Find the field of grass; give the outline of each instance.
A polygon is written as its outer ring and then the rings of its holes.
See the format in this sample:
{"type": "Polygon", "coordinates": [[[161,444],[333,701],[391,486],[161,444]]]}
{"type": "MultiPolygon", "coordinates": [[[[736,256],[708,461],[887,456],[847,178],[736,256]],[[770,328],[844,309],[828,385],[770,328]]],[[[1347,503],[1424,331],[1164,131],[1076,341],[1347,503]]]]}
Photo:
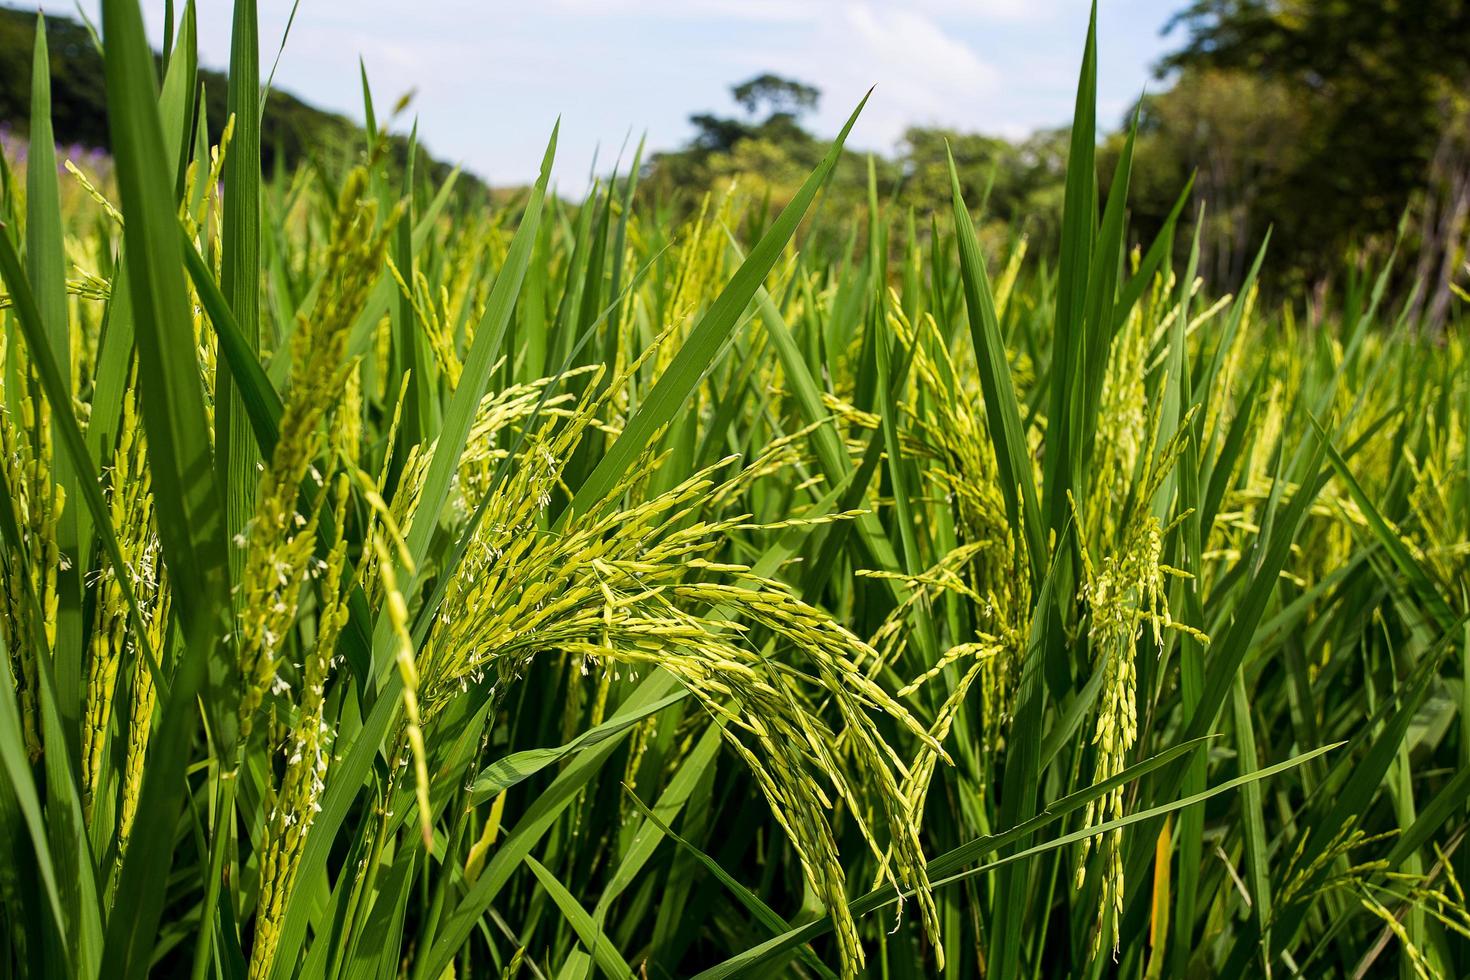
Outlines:
{"type": "Polygon", "coordinates": [[[983,253],[968,201],[937,215],[898,213],[874,180],[866,216],[824,213],[821,190],[847,134],[780,213],[730,187],[679,224],[637,193],[638,159],[573,205],[548,192],[555,130],[536,186],[507,208],[469,210],[446,183],[389,167],[377,142],[355,164],[261,181],[255,0],[237,0],[229,126],[218,148],[196,108],[193,5],[186,6],[157,81],[136,0],[106,0],[101,24],[114,161],[97,183],[53,157],[44,69],[37,71],[28,159],[0,173],[0,456],[0,957],[6,975],[373,978],[1466,976],[1470,963],[1463,838],[1470,821],[1470,346],[1462,332],[1427,338],[1396,312],[1387,267],[1342,285],[1319,323],[1245,289],[1220,297],[1172,233],[1133,245],[1127,219],[1128,152],[1104,201],[1095,180],[1095,41],[1082,59],[1060,253],[1031,255],[1022,236],[983,253]]]}

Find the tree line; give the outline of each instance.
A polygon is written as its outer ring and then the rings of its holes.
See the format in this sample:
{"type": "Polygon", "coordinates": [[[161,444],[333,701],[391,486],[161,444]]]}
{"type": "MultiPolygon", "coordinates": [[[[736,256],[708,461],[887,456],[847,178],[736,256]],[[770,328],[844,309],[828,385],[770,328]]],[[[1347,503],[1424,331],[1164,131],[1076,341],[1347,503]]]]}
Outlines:
{"type": "MultiPolygon", "coordinates": [[[[1218,289],[1240,284],[1268,231],[1273,244],[1265,287],[1282,295],[1323,293],[1337,279],[1380,263],[1397,248],[1396,285],[1428,324],[1441,325],[1450,312],[1453,285],[1464,283],[1470,197],[1470,2],[1454,0],[1193,0],[1164,27],[1181,35],[1181,45],[1156,66],[1162,88],[1135,103],[1098,154],[1104,192],[1129,127],[1137,123],[1137,146],[1129,199],[1134,233],[1146,240],[1161,226],[1190,179],[1194,190],[1178,242],[1186,249],[1198,227],[1202,271],[1218,289]]],[[[1023,140],[915,126],[906,132],[893,154],[871,160],[880,187],[921,216],[947,208],[951,197],[944,153],[953,151],[968,202],[979,203],[993,235],[1022,227],[1042,251],[1059,235],[1068,134],[1066,129],[1042,130],[1023,140]]],[[[821,93],[802,82],[765,74],[733,88],[738,115],[692,115],[696,135],[684,148],[653,156],[644,176],[644,193],[691,205],[703,190],[737,177],[778,204],[819,159],[824,144],[803,127],[821,93]]],[[[862,208],[867,199],[868,161],[852,154],[838,169],[828,192],[832,200],[862,208]]]]}

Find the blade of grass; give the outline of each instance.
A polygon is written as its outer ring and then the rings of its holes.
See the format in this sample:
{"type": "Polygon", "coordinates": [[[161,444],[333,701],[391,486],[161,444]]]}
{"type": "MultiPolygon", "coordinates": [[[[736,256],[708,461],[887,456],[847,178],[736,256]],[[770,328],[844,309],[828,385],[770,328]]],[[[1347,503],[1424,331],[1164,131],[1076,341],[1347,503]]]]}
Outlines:
{"type": "Polygon", "coordinates": [[[215,741],[227,750],[235,744],[234,658],[219,655],[230,595],[224,532],[183,273],[183,263],[157,105],[157,80],[136,0],[111,0],[103,7],[108,113],[129,258],[131,297],[138,327],[139,377],[160,540],[172,580],[192,583],[175,597],[175,609],[184,628],[185,646],[153,742],[154,750],[140,792],[136,827],[119,878],[116,903],[128,913],[109,918],[104,960],[109,976],[142,977],[151,966],[153,941],[165,897],[155,878],[170,864],[173,828],[182,806],[184,768],[197,719],[194,699],[201,690],[215,741]]]}
{"type": "Polygon", "coordinates": [[[480,804],[528,778],[550,765],[578,752],[596,745],[627,730],[643,720],[684,699],[689,692],[682,689],[638,708],[619,713],[600,724],[586,730],[573,739],[557,747],[524,750],[504,756],[487,766],[473,781],[470,797],[471,804],[480,804]]]}
{"type": "MultiPolygon", "coordinates": [[[[32,70],[29,154],[26,170],[26,264],[36,308],[68,397],[63,410],[69,414],[72,389],[72,341],[66,294],[66,266],[51,107],[50,65],[44,16],[37,15],[32,70]]],[[[65,740],[62,745],[76,767],[80,759],[80,718],[83,710],[82,591],[81,573],[83,566],[81,507],[62,507],[55,530],[61,559],[57,575],[57,603],[54,647],[57,705],[65,740]]],[[[70,500],[78,499],[77,472],[66,453],[54,458],[52,478],[70,500]]],[[[62,419],[52,420],[53,440],[59,435],[62,419]]]]}
{"type": "Polygon", "coordinates": [[[1059,533],[1068,516],[1068,493],[1075,489],[1071,470],[1078,448],[1075,441],[1081,436],[1069,430],[1071,411],[1079,390],[1083,346],[1086,342],[1085,308],[1092,269],[1098,194],[1095,167],[1096,145],[1097,33],[1097,4],[1094,0],[1078,83],[1066,173],[1056,313],[1055,342],[1050,370],[1050,386],[1048,444],[1043,480],[1048,528],[1059,533]]]}
{"type": "MultiPolygon", "coordinates": [[[[0,744],[0,765],[4,765],[7,791],[13,793],[21,811],[40,875],[40,891],[49,912],[58,937],[66,936],[69,926],[66,909],[61,898],[55,869],[47,840],[47,827],[37,790],[32,780],[20,726],[20,712],[15,700],[15,681],[11,673],[9,653],[7,649],[0,659],[0,744]]],[[[61,967],[69,973],[76,969],[71,958],[71,944],[59,940],[57,944],[67,958],[61,967]]]]}
{"type": "Polygon", "coordinates": [[[1442,631],[1448,631],[1455,625],[1456,619],[1443,596],[1430,579],[1420,562],[1415,559],[1401,537],[1387,522],[1354,475],[1341,455],[1332,445],[1330,435],[1314,416],[1311,421],[1325,447],[1327,460],[1346,487],[1351,497],[1365,517],[1374,536],[1391,558],[1394,565],[1409,585],[1418,603],[1428,611],[1436,626],[1442,631]]]}
{"type": "MultiPolygon", "coordinates": [[[[634,977],[632,969],[597,926],[590,915],[556,876],[532,856],[527,855],[525,862],[572,928],[584,948],[591,951],[597,966],[608,976],[622,979],[634,977]]],[[[585,972],[569,965],[562,973],[573,977],[586,976],[585,972]]]]}
{"type": "MultiPolygon", "coordinates": [[[[625,785],[625,789],[634,805],[646,819],[688,853],[735,896],[738,901],[770,932],[780,935],[790,931],[791,926],[753,892],[734,878],[715,860],[674,831],[625,785]]],[[[802,945],[797,950],[804,965],[825,980],[836,980],[836,975],[812,953],[809,947],[802,945]]]]}
{"type": "MultiPolygon", "coordinates": [[[[228,302],[238,330],[253,352],[260,348],[260,238],[261,154],[258,19],[255,0],[235,0],[226,111],[234,120],[233,133],[223,171],[224,189],[220,288],[228,302]]],[[[224,492],[225,526],[228,536],[238,534],[253,514],[256,453],[252,443],[249,421],[227,365],[219,362],[215,371],[215,441],[219,485],[224,492]]],[[[243,549],[230,549],[231,578],[239,579],[245,557],[243,549]]]]}
{"type": "Polygon", "coordinates": [[[541,164],[540,172],[479,323],[457,388],[450,397],[413,518],[406,535],[407,550],[417,565],[423,566],[432,533],[435,529],[481,401],[490,381],[491,369],[501,353],[502,342],[528,269],[531,250],[539,231],[542,204],[553,163],[560,123],[553,130],[541,164]]]}
{"type": "MultiPolygon", "coordinates": [[[[1046,575],[1049,552],[1040,513],[1035,477],[988,278],[975,229],[963,199],[952,154],[947,155],[965,301],[970,315],[971,338],[979,371],[989,428],[1010,528],[1020,528],[1034,582],[1039,584],[1046,575]]],[[[1057,450],[1049,448],[1048,458],[1057,450]]]]}
{"type": "MultiPolygon", "coordinates": [[[[1196,804],[1242,786],[1289,770],[1338,747],[1339,743],[1311,750],[1279,764],[1220,784],[1196,795],[1069,833],[992,862],[968,868],[964,866],[995,850],[1000,845],[1022,835],[1015,832],[975,841],[930,861],[928,866],[934,887],[942,888],[1036,855],[1060,849],[1087,838],[1148,821],[1159,819],[1184,807],[1196,804]]],[[[824,918],[783,934],[697,974],[694,980],[716,980],[751,973],[778,956],[829,931],[832,924],[830,919],[824,918]]],[[[866,915],[896,901],[898,897],[891,885],[868,893],[852,903],[854,914],[866,915]]],[[[1119,774],[1126,782],[1137,777],[1132,768],[1119,774]]],[[[1093,798],[1099,795],[1100,784],[1087,792],[1093,798]]],[[[1194,749],[1197,743],[1189,743],[1180,749],[1194,749]]]]}
{"type": "Polygon", "coordinates": [[[865,95],[838,135],[822,162],[797,192],[690,333],[635,414],[574,496],[568,511],[582,513],[608,493],[622,475],[688,399],[742,317],[745,310],[797,228],[819,190],[838,162],[846,139],[868,99],[865,95]]]}

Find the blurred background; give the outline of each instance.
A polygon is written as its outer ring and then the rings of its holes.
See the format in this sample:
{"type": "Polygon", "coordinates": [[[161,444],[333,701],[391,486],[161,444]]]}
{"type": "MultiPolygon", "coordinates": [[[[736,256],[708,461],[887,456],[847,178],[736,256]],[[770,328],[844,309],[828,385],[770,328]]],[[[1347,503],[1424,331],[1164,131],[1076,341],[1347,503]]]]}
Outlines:
{"type": "MultiPolygon", "coordinates": [[[[551,123],[563,118],[556,184],[563,198],[580,199],[596,179],[629,169],[640,145],[641,192],[685,213],[698,207],[705,191],[736,179],[777,207],[815,166],[830,138],[870,85],[875,87],[824,206],[864,211],[870,158],[883,191],[920,218],[949,203],[946,142],[991,239],[1024,234],[1047,255],[1058,232],[1068,129],[1090,4],[1080,0],[549,0],[534,4],[445,0],[261,0],[262,78],[274,73],[264,132],[266,170],[359,150],[365,76],[379,117],[402,137],[416,126],[425,166],[463,165],[465,193],[511,194],[533,178],[551,123]]],[[[1104,191],[1127,126],[1138,120],[1138,158],[1130,196],[1133,236],[1147,241],[1194,177],[1185,230],[1199,226],[1204,273],[1217,291],[1239,284],[1269,229],[1273,237],[1265,289],[1308,303],[1399,247],[1397,289],[1430,327],[1444,324],[1455,287],[1463,286],[1470,199],[1470,3],[1459,0],[1103,0],[1099,5],[1099,126],[1107,135],[1099,169],[1104,191]]],[[[91,30],[99,3],[88,1],[48,12],[57,139],[104,167],[107,138],[100,59],[91,30]]],[[[0,8],[0,131],[15,153],[24,153],[35,4],[0,8]]],[[[199,0],[199,39],[205,68],[227,63],[231,3],[199,0]]],[[[224,122],[225,79],[206,74],[208,122],[216,134],[224,122]]],[[[145,2],[156,47],[167,46],[170,3],[145,2]]]]}

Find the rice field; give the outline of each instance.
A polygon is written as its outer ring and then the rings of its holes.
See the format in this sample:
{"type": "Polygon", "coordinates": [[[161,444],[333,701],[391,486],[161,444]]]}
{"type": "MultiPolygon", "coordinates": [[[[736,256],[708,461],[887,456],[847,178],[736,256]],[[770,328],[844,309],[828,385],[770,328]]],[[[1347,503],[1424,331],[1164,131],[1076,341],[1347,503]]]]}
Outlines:
{"type": "Polygon", "coordinates": [[[44,49],[39,47],[28,157],[1,172],[0,453],[0,957],[7,975],[372,978],[1465,976],[1470,970],[1463,839],[1470,822],[1470,348],[1462,331],[1428,336],[1400,312],[1390,262],[1343,283],[1315,321],[1296,303],[1212,288],[1173,222],[1153,242],[1128,231],[1129,150],[1102,195],[1096,175],[1096,41],[1083,52],[1059,253],[1032,254],[1022,233],[983,243],[957,178],[946,213],[908,214],[873,179],[865,216],[824,210],[822,190],[862,104],[809,180],[779,208],[733,184],[685,209],[638,193],[639,159],[573,202],[554,193],[555,128],[535,187],[492,206],[388,161],[366,83],[367,138],[354,158],[263,178],[255,2],[237,0],[227,137],[212,147],[196,104],[194,7],[186,6],[158,75],[135,0],[107,0],[101,22],[113,156],[105,167],[69,166],[53,152],[44,49]]]}

